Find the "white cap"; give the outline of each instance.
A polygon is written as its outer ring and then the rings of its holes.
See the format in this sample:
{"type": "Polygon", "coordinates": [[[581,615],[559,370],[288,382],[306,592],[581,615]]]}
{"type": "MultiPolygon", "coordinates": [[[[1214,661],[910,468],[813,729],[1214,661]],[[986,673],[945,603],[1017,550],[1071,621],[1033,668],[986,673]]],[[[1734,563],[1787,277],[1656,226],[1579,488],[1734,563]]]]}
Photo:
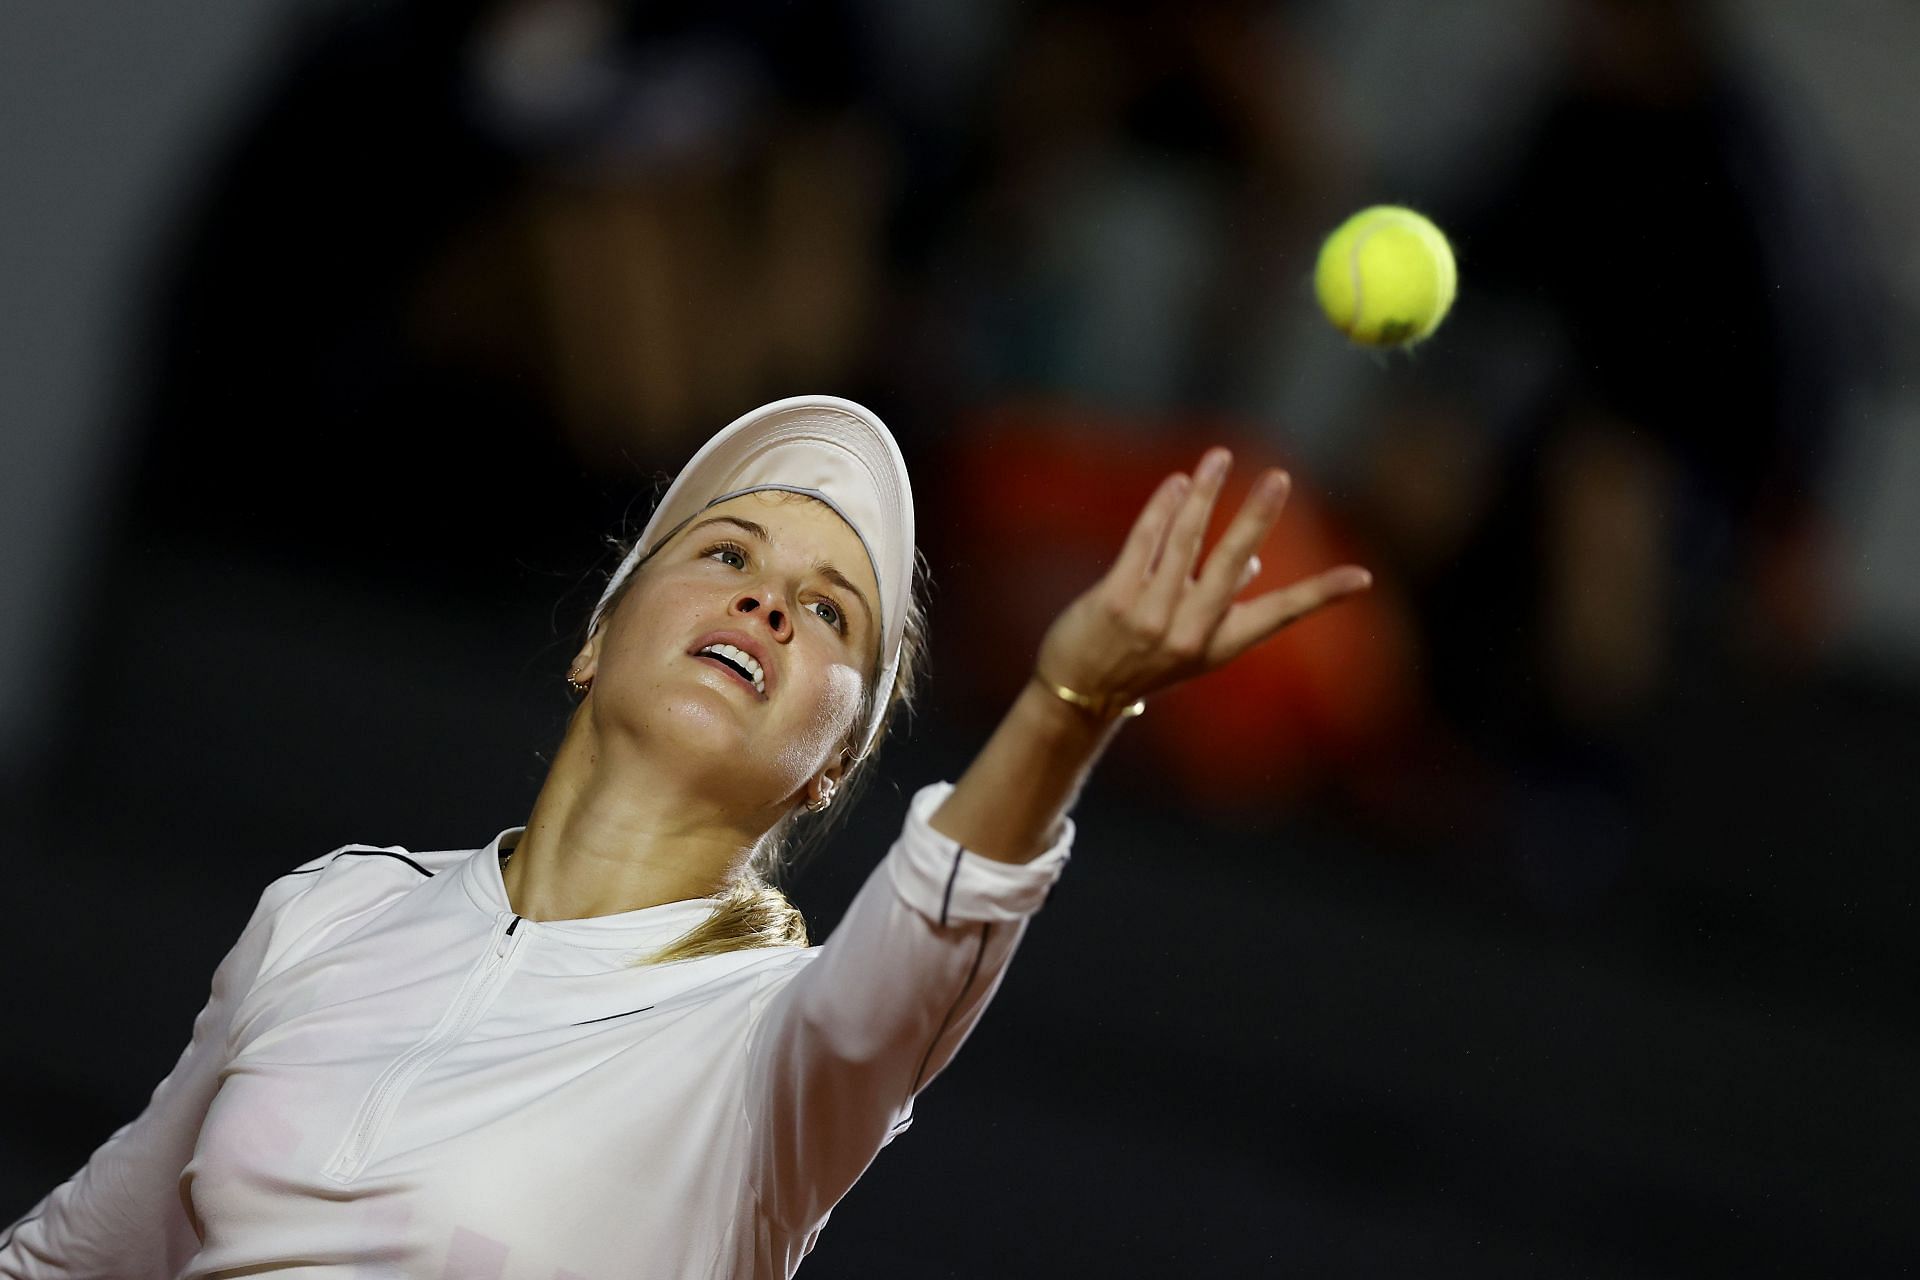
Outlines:
{"type": "Polygon", "coordinates": [[[856,758],[869,754],[889,700],[897,672],[914,564],[914,512],[910,479],[895,439],[879,417],[858,403],[832,396],[812,395],[782,399],[748,412],[711,437],[676,476],[632,550],[612,576],[590,618],[588,637],[597,630],[609,601],[637,562],[707,507],[746,493],[773,488],[806,494],[828,504],[856,532],[865,547],[878,584],[881,637],[878,688],[856,758]]]}

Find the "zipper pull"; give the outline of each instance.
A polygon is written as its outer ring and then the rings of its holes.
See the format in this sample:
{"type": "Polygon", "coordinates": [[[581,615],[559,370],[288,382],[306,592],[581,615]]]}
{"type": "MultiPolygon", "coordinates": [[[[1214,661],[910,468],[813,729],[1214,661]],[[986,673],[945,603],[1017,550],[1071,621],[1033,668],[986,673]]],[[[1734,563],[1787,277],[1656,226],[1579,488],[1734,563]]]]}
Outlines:
{"type": "Polygon", "coordinates": [[[514,935],[522,918],[515,914],[509,927],[502,934],[496,944],[495,953],[497,957],[504,958],[510,953],[514,944],[514,935]]]}

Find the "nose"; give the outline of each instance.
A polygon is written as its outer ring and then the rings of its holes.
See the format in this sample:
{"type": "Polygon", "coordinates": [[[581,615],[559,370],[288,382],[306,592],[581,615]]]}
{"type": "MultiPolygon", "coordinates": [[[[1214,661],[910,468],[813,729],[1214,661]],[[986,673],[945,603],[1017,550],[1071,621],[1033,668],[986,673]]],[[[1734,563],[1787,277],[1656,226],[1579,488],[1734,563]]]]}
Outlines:
{"type": "Polygon", "coordinates": [[[783,607],[776,593],[771,587],[744,592],[738,596],[732,610],[738,615],[745,617],[759,616],[772,631],[776,639],[785,642],[791,633],[791,623],[788,611],[783,607]]]}

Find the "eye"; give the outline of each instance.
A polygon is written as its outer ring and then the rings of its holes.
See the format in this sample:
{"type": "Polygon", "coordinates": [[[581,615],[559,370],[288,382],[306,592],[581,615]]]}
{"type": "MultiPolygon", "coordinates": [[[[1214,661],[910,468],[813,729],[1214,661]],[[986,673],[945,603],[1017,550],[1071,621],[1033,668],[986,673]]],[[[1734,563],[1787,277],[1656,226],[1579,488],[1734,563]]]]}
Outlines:
{"type": "Polygon", "coordinates": [[[818,602],[829,610],[832,616],[828,620],[836,629],[844,634],[846,630],[844,617],[837,605],[827,599],[818,602]]]}
{"type": "Polygon", "coordinates": [[[703,557],[711,557],[717,552],[722,552],[739,557],[740,564],[736,567],[744,567],[747,558],[744,548],[733,542],[721,542],[710,546],[702,553],[703,557]]]}

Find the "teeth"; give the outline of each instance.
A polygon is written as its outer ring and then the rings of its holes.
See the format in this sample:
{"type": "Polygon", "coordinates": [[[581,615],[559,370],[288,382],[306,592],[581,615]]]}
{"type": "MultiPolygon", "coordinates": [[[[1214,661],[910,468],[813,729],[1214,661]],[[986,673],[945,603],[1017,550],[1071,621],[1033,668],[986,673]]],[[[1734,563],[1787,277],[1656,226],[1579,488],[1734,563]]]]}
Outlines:
{"type": "Polygon", "coordinates": [[[748,672],[757,692],[764,694],[765,690],[764,673],[760,665],[750,654],[736,646],[723,643],[718,643],[704,647],[700,652],[720,655],[738,664],[748,672]]]}

